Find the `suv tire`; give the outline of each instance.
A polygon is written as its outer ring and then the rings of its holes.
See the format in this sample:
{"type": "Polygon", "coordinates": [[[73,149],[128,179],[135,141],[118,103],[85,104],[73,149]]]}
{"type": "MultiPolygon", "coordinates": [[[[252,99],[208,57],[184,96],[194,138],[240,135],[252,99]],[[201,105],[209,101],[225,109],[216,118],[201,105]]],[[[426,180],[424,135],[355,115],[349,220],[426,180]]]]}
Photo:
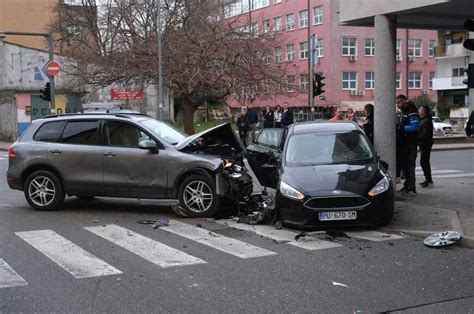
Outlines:
{"type": "Polygon", "coordinates": [[[208,217],[215,213],[219,207],[220,200],[216,193],[214,180],[208,175],[194,174],[183,180],[178,191],[178,197],[180,206],[180,210],[175,212],[185,217],[208,217]]]}
{"type": "Polygon", "coordinates": [[[53,173],[46,170],[39,170],[28,176],[25,183],[24,190],[25,198],[30,205],[37,210],[44,211],[50,211],[58,209],[65,197],[65,195],[60,179],[53,173]]]}

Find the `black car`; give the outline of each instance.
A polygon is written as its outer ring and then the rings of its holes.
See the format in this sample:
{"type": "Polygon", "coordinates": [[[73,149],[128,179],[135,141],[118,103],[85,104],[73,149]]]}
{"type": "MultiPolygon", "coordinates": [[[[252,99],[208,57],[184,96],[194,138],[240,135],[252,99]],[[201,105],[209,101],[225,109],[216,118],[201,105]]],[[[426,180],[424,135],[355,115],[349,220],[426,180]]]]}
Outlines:
{"type": "Polygon", "coordinates": [[[392,219],[394,207],[394,192],[392,180],[387,171],[387,164],[378,158],[372,146],[362,130],[353,122],[312,122],[288,126],[288,129],[263,129],[258,135],[254,143],[246,147],[249,164],[262,185],[276,189],[276,205],[277,213],[284,225],[295,227],[322,228],[346,226],[369,226],[387,223],[392,219]]]}

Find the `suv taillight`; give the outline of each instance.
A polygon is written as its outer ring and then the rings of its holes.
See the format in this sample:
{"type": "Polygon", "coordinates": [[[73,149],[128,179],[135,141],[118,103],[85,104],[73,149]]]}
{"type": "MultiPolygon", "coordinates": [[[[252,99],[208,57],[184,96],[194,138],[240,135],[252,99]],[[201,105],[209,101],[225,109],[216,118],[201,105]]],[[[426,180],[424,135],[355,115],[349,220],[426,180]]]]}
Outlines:
{"type": "Polygon", "coordinates": [[[13,147],[9,147],[8,151],[8,155],[9,159],[15,159],[16,157],[15,152],[13,147]]]}

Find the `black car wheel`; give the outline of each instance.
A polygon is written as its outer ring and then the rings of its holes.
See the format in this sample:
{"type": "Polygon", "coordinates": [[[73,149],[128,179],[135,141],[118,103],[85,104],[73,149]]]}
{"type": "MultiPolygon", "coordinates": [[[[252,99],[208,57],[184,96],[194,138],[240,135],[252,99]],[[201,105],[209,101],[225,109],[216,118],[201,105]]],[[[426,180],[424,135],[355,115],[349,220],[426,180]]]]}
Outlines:
{"type": "Polygon", "coordinates": [[[31,206],[37,210],[46,211],[56,210],[63,202],[65,195],[62,185],[58,177],[50,171],[40,170],[29,175],[25,183],[24,190],[25,198],[31,206]]]}
{"type": "Polygon", "coordinates": [[[215,184],[211,177],[209,176],[199,174],[195,174],[188,177],[182,182],[178,191],[178,196],[181,209],[185,214],[180,213],[181,215],[189,217],[208,217],[216,212],[218,208],[219,200],[215,190],[215,184]]]}

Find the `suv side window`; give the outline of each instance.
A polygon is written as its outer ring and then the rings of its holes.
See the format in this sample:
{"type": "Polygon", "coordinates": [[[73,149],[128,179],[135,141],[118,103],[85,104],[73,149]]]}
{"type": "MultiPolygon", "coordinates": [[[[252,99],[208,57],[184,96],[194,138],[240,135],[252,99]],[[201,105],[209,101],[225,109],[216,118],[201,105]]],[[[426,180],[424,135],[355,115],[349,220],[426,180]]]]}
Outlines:
{"type": "Polygon", "coordinates": [[[136,127],[130,124],[116,121],[108,121],[106,125],[107,139],[108,140],[107,145],[111,146],[122,147],[128,147],[137,148],[140,141],[144,140],[151,139],[149,136],[136,127]]]}
{"type": "Polygon", "coordinates": [[[86,121],[68,121],[66,125],[62,134],[62,142],[72,144],[95,145],[100,145],[100,135],[99,131],[100,127],[100,120],[94,120],[92,121],[88,120],[86,121]]]}
{"type": "Polygon", "coordinates": [[[33,138],[35,141],[50,142],[55,142],[64,124],[64,121],[57,121],[53,122],[50,122],[42,124],[35,134],[33,138]]]}
{"type": "Polygon", "coordinates": [[[282,135],[283,137],[284,129],[282,128],[276,128],[272,129],[263,129],[258,136],[255,142],[255,144],[273,149],[279,149],[281,145],[282,135]]]}

